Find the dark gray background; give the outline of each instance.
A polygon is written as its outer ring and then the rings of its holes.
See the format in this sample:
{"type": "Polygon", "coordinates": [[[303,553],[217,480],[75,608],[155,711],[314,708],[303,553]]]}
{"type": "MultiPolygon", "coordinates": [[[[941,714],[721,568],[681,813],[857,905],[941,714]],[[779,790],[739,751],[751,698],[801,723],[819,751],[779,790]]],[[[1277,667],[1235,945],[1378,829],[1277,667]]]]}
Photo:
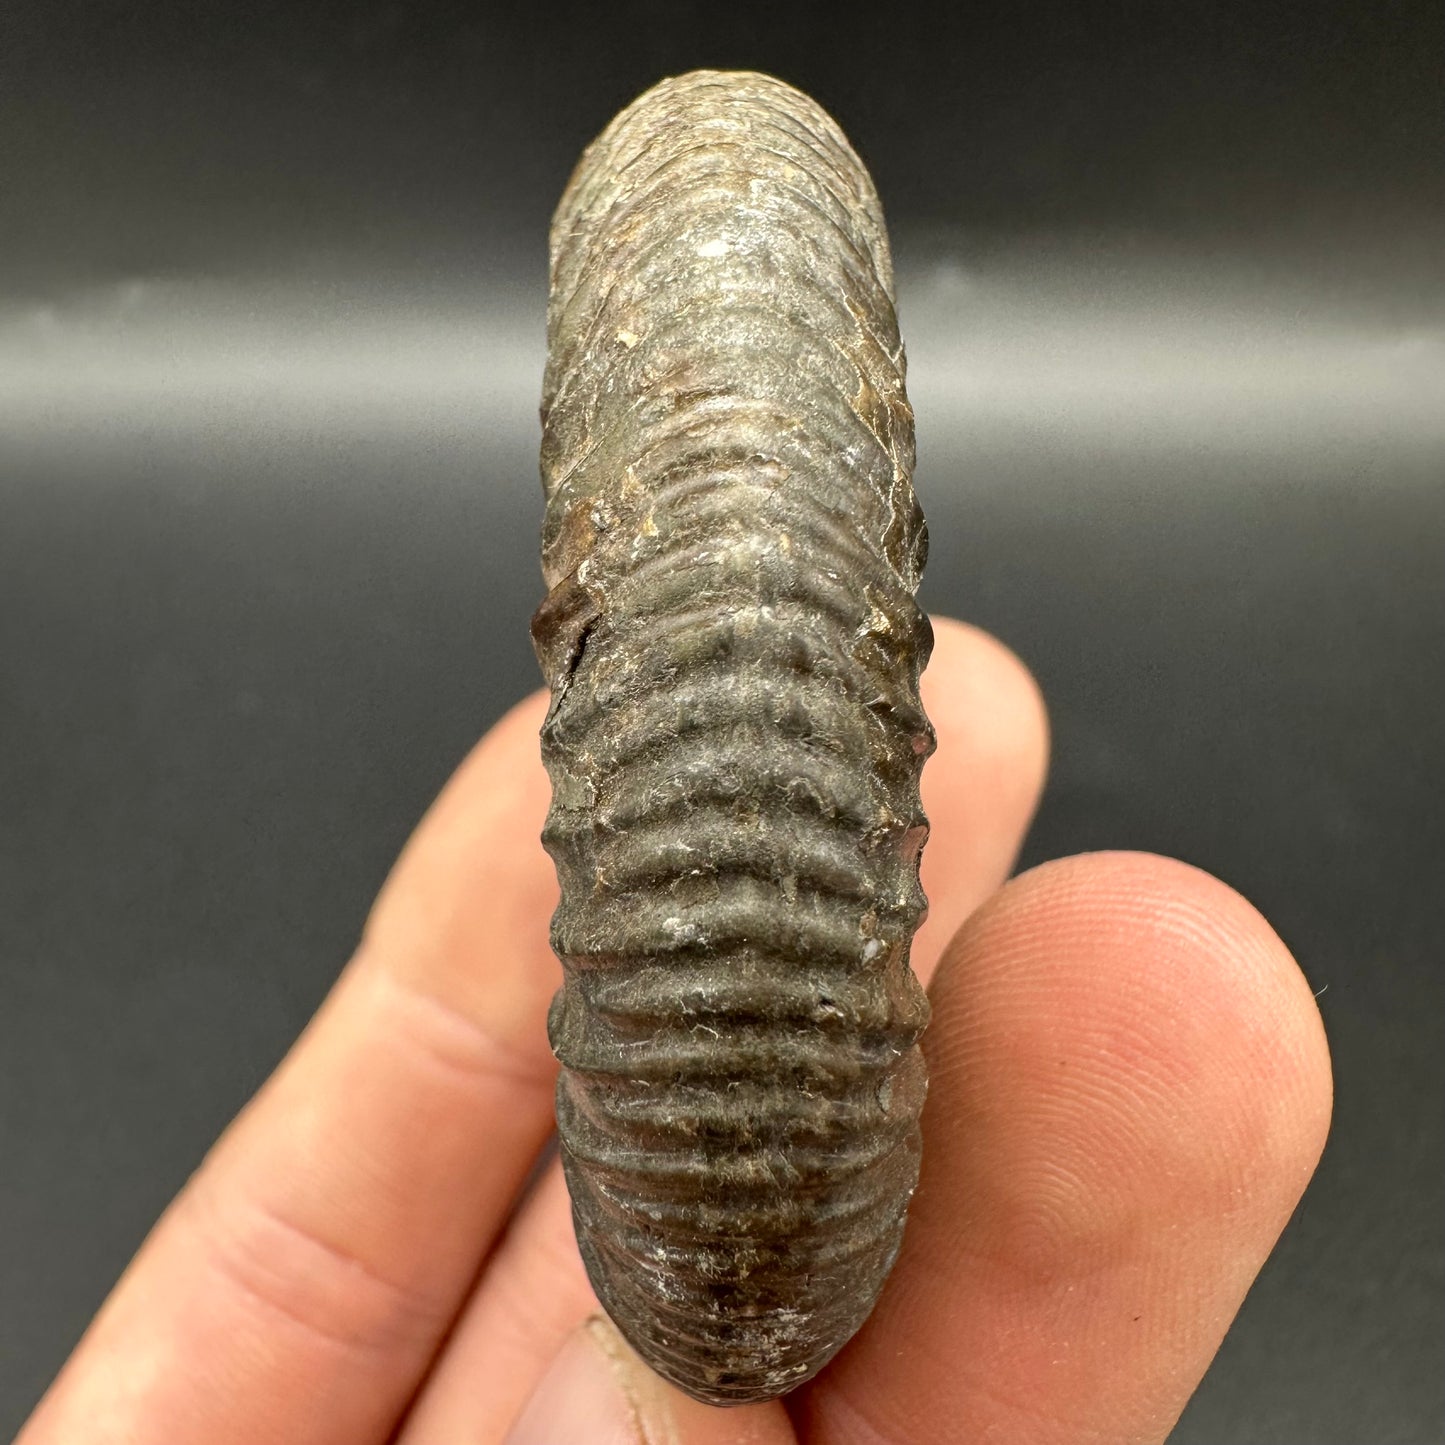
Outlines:
{"type": "Polygon", "coordinates": [[[1034,667],[1052,703],[1057,758],[1026,862],[1092,847],[1157,848],[1220,873],[1271,917],[1320,991],[1338,1069],[1336,1127],[1318,1178],[1176,1434],[1177,1442],[1435,1442],[1445,1439],[1445,1050],[1441,1050],[1445,655],[1445,48],[1435,3],[888,6],[859,21],[818,9],[655,2],[568,11],[443,3],[175,4],[56,0],[0,8],[0,1435],[16,1428],[157,1213],[302,1026],[350,949],[372,893],[421,810],[475,737],[536,680],[526,622],[538,598],[536,453],[547,215],[580,148],[618,107],[660,76],[702,64],[764,67],[810,90],[836,113],[873,168],[893,226],[933,548],[926,601],[998,631],[1034,667]]]}

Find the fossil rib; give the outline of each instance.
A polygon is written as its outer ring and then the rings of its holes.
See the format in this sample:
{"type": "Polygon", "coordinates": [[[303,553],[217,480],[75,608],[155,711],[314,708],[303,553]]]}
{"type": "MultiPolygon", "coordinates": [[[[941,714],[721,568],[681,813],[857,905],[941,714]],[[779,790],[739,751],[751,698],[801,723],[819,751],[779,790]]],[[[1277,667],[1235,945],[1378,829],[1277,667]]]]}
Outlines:
{"type": "Polygon", "coordinates": [[[562,884],[551,936],[566,973],[548,1024],[560,1063],[557,1118],[580,1247],[599,1299],[648,1363],[691,1395],[716,1404],[771,1398],[812,1377],[866,1319],[896,1254],[917,1172],[925,1071],[917,1044],[928,1006],[909,965],[910,940],[925,910],[917,866],[926,831],[917,778],[934,739],[917,694],[932,635],[914,600],[927,538],[911,482],[914,440],[882,213],[868,175],[834,122],[807,96],[760,74],[699,72],[661,83],[620,114],[583,156],[553,219],[542,469],[547,501],[542,560],[549,593],[534,622],[535,644],[553,694],[542,745],[554,792],[544,838],[562,884]]]}

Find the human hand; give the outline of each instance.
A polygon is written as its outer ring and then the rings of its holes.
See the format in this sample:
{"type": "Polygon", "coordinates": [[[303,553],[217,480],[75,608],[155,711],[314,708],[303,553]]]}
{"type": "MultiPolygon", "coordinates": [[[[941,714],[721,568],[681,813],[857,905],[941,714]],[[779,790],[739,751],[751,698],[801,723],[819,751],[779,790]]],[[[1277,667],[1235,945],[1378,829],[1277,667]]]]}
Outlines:
{"type": "Polygon", "coordinates": [[[1059,860],[1003,885],[1042,787],[1048,738],[1038,693],[1016,659],[977,630],[941,620],[923,695],[940,740],[923,782],[934,833],[923,862],[932,914],[915,941],[914,960],[933,997],[923,1171],[898,1264],[869,1323],[815,1382],[786,1401],[721,1411],[695,1403],[651,1375],[601,1320],[578,1257],[556,1160],[525,1189],[551,1129],[554,1073],[543,1017],[561,975],[546,941],[556,882],[538,841],[548,796],[535,738],[546,702],[536,695],[513,710],[465,761],[413,837],[377,902],[356,955],[286,1061],[225,1134],[152,1232],[16,1445],[493,1445],[662,1445],[873,1445],[984,1440],[1049,1445],[1164,1440],[1313,1172],[1328,1125],[1331,1083],[1324,1034],[1306,981],[1264,919],[1226,886],[1186,865],[1147,855],[1103,854],[1059,860]]]}

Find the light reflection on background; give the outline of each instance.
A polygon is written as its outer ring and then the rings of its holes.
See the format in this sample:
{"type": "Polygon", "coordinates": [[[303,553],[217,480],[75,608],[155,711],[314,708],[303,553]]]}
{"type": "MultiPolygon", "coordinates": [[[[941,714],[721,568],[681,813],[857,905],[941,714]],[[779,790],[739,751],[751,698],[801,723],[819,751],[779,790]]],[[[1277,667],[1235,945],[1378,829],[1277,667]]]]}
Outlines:
{"type": "MultiPolygon", "coordinates": [[[[906,236],[898,242],[900,307],[923,457],[976,442],[1046,448],[1081,443],[1129,451],[1162,447],[1291,450],[1375,443],[1433,446],[1445,439],[1445,304],[1417,295],[1411,308],[1366,292],[1317,294],[1283,269],[1261,280],[1236,258],[1143,258],[1077,245],[1019,259],[971,260],[934,242],[912,257],[906,236]]],[[[136,279],[0,309],[0,418],[9,432],[65,442],[132,432],[137,427],[243,433],[251,428],[485,435],[499,424],[533,425],[544,356],[544,291],[501,266],[494,285],[481,265],[477,277],[431,279],[341,277],[136,279]]]]}
{"type": "MultiPolygon", "coordinates": [[[[537,447],[545,304],[539,255],[456,268],[216,270],[37,288],[0,304],[0,981],[9,1174],[35,1186],[0,1194],[0,1278],[26,1309],[0,1312],[0,1437],[20,1422],[152,1219],[322,997],[390,861],[441,782],[483,728],[538,679],[526,625],[539,596],[537,447]]],[[[1428,1021],[1441,1015],[1440,681],[1445,619],[1445,296],[1381,261],[1072,243],[990,242],[894,232],[931,555],[921,599],[995,631],[1027,659],[1049,698],[1055,742],[1052,781],[1023,862],[1096,847],[1138,847],[1182,856],[1237,885],[1271,918],[1319,986],[1341,1083],[1333,1141],[1320,1175],[1174,1436],[1179,1443],[1412,1441],[1426,1411],[1445,1419],[1438,1364],[1443,1057],[1428,1021]]]]}

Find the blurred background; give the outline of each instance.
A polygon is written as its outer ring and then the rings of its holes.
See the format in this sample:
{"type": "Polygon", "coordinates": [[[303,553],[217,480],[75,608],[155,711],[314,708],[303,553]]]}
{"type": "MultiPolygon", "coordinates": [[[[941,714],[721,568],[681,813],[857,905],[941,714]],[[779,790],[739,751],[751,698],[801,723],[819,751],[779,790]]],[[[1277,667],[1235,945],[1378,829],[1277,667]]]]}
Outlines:
{"type": "Polygon", "coordinates": [[[1445,824],[1445,19],[1435,1],[1073,4],[1041,0],[870,9],[658,3],[511,10],[446,0],[31,2],[0,7],[0,1437],[17,1428],[156,1215],[291,1042],[349,953],[373,893],[417,817],[475,738],[538,679],[526,627],[539,596],[537,455],[548,215],[580,150],[617,109],[661,76],[701,65],[764,68],[810,91],[837,116],[873,170],[893,229],[932,549],[926,603],[992,628],[1032,665],[1052,704],[1057,758],[1024,863],[1099,846],[1164,850],[1220,874],[1272,919],[1318,989],[1338,1068],[1336,1129],[1317,1179],[1173,1439],[1184,1445],[1420,1445],[1445,1439],[1445,824]]]}

